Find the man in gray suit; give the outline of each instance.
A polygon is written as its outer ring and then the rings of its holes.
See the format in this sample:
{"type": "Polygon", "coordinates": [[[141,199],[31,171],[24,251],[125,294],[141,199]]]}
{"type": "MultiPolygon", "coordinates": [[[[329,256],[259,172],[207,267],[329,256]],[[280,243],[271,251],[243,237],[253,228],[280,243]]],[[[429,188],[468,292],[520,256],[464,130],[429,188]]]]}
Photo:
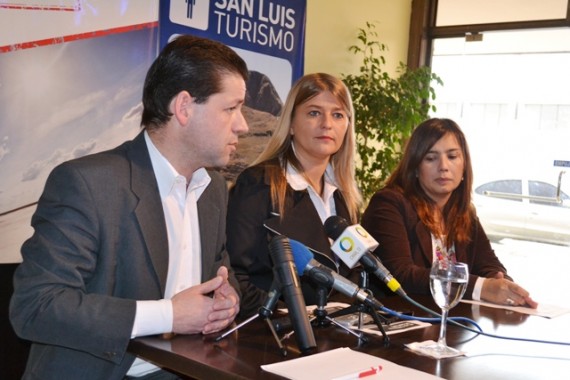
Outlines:
{"type": "Polygon", "coordinates": [[[190,334],[218,332],[232,323],[239,310],[238,286],[230,266],[225,244],[227,190],[225,181],[220,174],[204,169],[226,165],[238,142],[238,135],[249,129],[240,111],[245,99],[248,72],[245,62],[229,48],[217,42],[192,36],[182,36],[168,43],[148,71],[143,90],[142,132],[134,139],[112,150],[66,162],[54,169],[48,179],[32,220],[34,234],[22,247],[23,261],[14,275],[14,292],[10,308],[11,322],[18,336],[33,342],[24,379],[83,379],[170,378],[175,376],[127,353],[128,342],[134,337],[168,333],[190,334]]]}

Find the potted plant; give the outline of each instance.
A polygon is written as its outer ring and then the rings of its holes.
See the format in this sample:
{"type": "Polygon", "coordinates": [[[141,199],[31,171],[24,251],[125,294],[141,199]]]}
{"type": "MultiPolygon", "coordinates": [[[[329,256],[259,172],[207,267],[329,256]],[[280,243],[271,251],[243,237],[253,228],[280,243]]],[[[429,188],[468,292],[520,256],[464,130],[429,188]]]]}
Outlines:
{"type": "Polygon", "coordinates": [[[358,74],[341,75],[352,94],[355,111],[355,128],[359,161],[356,168],[356,177],[364,198],[365,202],[379,189],[398,163],[402,153],[402,147],[416,125],[427,118],[430,110],[435,110],[434,106],[429,104],[430,99],[435,99],[435,92],[432,86],[432,81],[442,84],[442,80],[427,67],[423,67],[413,70],[409,69],[402,61],[397,68],[398,78],[392,78],[384,71],[386,46],[378,41],[374,24],[367,22],[365,29],[358,29],[358,44],[349,47],[350,52],[362,56],[362,63],[358,74]]]}

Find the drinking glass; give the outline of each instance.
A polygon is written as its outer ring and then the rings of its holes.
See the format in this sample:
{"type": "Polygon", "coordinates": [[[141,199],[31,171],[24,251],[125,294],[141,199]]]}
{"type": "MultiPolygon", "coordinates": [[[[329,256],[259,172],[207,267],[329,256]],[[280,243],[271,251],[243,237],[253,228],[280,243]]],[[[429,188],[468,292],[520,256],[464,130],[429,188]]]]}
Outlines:
{"type": "Polygon", "coordinates": [[[468,264],[456,262],[444,258],[435,260],[430,271],[430,289],[433,297],[436,303],[441,309],[441,323],[439,336],[438,340],[435,344],[423,346],[421,350],[436,357],[445,357],[459,355],[460,351],[446,345],[446,329],[449,310],[455,306],[462,298],[465,292],[468,281],[468,264]]]}

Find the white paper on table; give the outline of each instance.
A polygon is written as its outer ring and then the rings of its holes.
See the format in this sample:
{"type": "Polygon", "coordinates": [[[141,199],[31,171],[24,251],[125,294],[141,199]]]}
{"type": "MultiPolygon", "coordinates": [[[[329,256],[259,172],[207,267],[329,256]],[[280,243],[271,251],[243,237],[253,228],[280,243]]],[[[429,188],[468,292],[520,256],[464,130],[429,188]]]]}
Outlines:
{"type": "Polygon", "coordinates": [[[375,356],[359,352],[346,347],[328,351],[282,362],[260,366],[263,370],[294,380],[334,379],[368,370],[372,367],[376,367],[381,366],[381,370],[375,375],[367,376],[366,380],[380,379],[403,380],[415,379],[414,380],[442,379],[433,375],[410,368],[402,366],[375,356]]]}
{"type": "Polygon", "coordinates": [[[436,342],[432,340],[429,340],[421,342],[415,342],[404,345],[415,353],[431,357],[437,359],[449,358],[453,357],[462,356],[466,356],[465,352],[461,351],[457,351],[452,353],[448,352],[444,354],[441,353],[436,350],[427,351],[423,351],[422,348],[426,346],[432,346],[436,344],[436,342]]]}
{"type": "MultiPolygon", "coordinates": [[[[328,313],[332,313],[334,312],[351,306],[350,304],[339,302],[328,302],[325,307],[325,309],[328,313]]],[[[306,308],[308,314],[312,314],[317,308],[317,306],[315,305],[307,305],[306,308]]],[[[287,314],[289,309],[285,308],[281,308],[277,310],[279,311],[279,312],[287,314]]]]}
{"type": "Polygon", "coordinates": [[[553,318],[570,312],[570,309],[568,309],[552,305],[548,305],[539,303],[537,309],[533,309],[529,307],[517,306],[510,306],[491,303],[483,301],[465,300],[461,300],[461,302],[490,307],[495,308],[499,308],[514,311],[525,314],[533,315],[548,318],[553,318]]]}
{"type": "MultiPolygon", "coordinates": [[[[426,322],[415,320],[404,320],[400,321],[392,322],[386,325],[382,325],[385,331],[386,335],[390,335],[431,326],[431,324],[426,322]]],[[[382,332],[378,328],[377,324],[364,324],[361,329],[358,329],[358,326],[349,326],[349,328],[367,333],[374,334],[374,335],[383,336],[382,332]]]]}
{"type": "MultiPolygon", "coordinates": [[[[383,336],[383,335],[374,322],[371,316],[365,315],[364,318],[364,323],[361,329],[358,329],[358,319],[357,312],[345,315],[340,317],[336,317],[335,321],[341,325],[350,329],[357,330],[375,335],[383,336]]],[[[381,323],[387,335],[395,334],[430,326],[432,324],[413,319],[407,319],[388,323],[389,324],[381,323]]],[[[325,309],[329,315],[335,312],[352,306],[346,303],[334,302],[328,302],[325,309]]],[[[315,305],[310,305],[306,307],[308,315],[312,315],[317,308],[315,305]]],[[[279,309],[281,313],[287,313],[288,309],[279,309]]]]}

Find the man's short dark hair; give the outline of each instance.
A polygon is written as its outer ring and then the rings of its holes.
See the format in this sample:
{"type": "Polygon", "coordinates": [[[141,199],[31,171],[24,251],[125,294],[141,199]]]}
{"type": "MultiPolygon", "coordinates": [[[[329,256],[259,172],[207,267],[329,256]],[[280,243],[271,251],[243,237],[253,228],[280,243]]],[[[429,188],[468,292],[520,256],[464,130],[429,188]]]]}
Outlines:
{"type": "Polygon", "coordinates": [[[186,35],[181,35],[166,45],[149,69],[147,73],[144,85],[142,98],[143,106],[141,125],[149,129],[154,129],[168,122],[172,115],[169,111],[169,103],[175,95],[184,90],[188,91],[197,103],[205,103],[210,96],[221,91],[221,75],[232,73],[239,75],[247,82],[248,74],[247,65],[237,53],[227,46],[219,42],[201,37],[186,35]]]}

